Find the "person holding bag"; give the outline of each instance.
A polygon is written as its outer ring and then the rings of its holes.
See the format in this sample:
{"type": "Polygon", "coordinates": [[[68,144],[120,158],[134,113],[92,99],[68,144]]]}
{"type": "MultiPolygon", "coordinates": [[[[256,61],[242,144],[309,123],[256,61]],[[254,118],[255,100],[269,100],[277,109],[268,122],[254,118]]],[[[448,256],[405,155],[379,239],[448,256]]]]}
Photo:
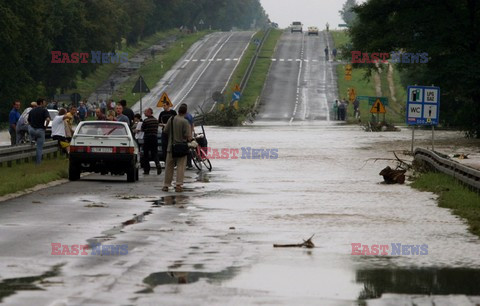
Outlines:
{"type": "Polygon", "coordinates": [[[162,191],[168,191],[173,179],[174,167],[176,162],[177,168],[176,184],[175,191],[178,192],[183,192],[183,182],[187,159],[187,155],[189,151],[188,142],[192,140],[191,134],[190,125],[185,118],[185,115],[187,111],[187,106],[181,105],[178,111],[178,115],[170,118],[164,128],[162,133],[169,135],[167,150],[166,164],[164,184],[162,191]]]}

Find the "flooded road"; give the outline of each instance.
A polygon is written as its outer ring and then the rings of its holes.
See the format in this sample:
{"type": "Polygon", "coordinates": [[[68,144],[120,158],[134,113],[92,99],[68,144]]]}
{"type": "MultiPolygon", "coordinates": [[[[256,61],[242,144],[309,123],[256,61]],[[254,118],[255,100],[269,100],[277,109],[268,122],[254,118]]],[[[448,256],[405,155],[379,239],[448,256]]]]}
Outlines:
{"type": "MultiPolygon", "coordinates": [[[[356,126],[337,125],[333,123],[293,123],[267,122],[239,128],[207,127],[207,135],[211,149],[238,149],[237,159],[212,159],[213,172],[187,171],[186,193],[180,194],[160,192],[163,175],[142,177],[137,185],[124,183],[122,178],[93,176],[0,204],[0,299],[6,304],[127,304],[202,305],[249,304],[294,305],[307,304],[322,305],[391,304],[428,303],[430,293],[445,304],[480,303],[480,252],[480,240],[468,232],[466,223],[438,205],[434,194],[413,190],[407,185],[385,185],[379,173],[386,165],[395,166],[387,161],[365,162],[370,158],[393,158],[391,150],[409,150],[411,133],[406,129],[396,133],[366,133],[356,126]],[[128,245],[128,254],[109,256],[51,256],[51,242],[66,244],[85,243],[91,245],[128,245]],[[387,247],[387,255],[352,255],[352,244],[360,244],[359,253],[367,246],[373,253],[374,245],[387,247]],[[272,244],[297,244],[314,235],[315,249],[274,248],[272,244]],[[12,279],[37,276],[37,281],[24,288],[12,286],[12,279]],[[243,158],[257,149],[269,150],[262,159],[243,158]],[[31,203],[41,197],[42,204],[31,203]]],[[[458,138],[460,134],[455,132],[437,132],[438,146],[458,138]]],[[[418,145],[428,144],[429,131],[417,131],[418,145]]]]}

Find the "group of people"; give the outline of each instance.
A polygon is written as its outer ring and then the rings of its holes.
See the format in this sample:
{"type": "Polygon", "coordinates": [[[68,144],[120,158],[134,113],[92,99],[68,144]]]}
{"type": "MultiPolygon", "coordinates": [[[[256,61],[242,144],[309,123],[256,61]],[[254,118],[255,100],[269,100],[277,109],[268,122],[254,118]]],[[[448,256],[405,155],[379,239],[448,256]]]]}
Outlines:
{"type": "MultiPolygon", "coordinates": [[[[143,146],[143,158],[141,162],[145,176],[150,173],[150,159],[156,163],[157,175],[161,173],[160,160],[164,161],[166,170],[164,184],[162,190],[167,192],[172,183],[175,166],[177,170],[175,191],[179,192],[183,191],[184,170],[193,168],[190,154],[180,157],[172,157],[172,143],[184,143],[193,139],[194,127],[193,116],[189,113],[187,104],[181,104],[177,113],[167,101],[163,105],[163,109],[158,118],[154,118],[152,107],[144,110],[144,121],[140,114],[136,114],[128,107],[125,100],[121,100],[114,106],[110,104],[111,109],[102,110],[102,103],[95,110],[95,120],[101,120],[125,122],[132,130],[139,145],[143,146]],[[158,127],[162,127],[161,141],[163,155],[159,159],[158,150],[158,127]]],[[[14,101],[9,116],[11,141],[12,146],[21,140],[22,132],[29,134],[31,142],[36,144],[36,163],[40,164],[42,160],[43,146],[45,139],[45,131],[52,120],[52,139],[56,140],[68,156],[68,145],[73,135],[75,122],[83,120],[80,109],[85,106],[82,101],[79,107],[73,105],[67,108],[58,108],[55,103],[59,114],[52,119],[48,111],[45,99],[40,98],[36,102],[32,102],[22,116],[20,112],[21,101],[14,101]]]]}
{"type": "MultiPolygon", "coordinates": [[[[340,101],[336,99],[333,105],[334,120],[343,121],[345,121],[347,117],[347,113],[348,101],[345,99],[341,99],[340,101]]],[[[356,119],[360,117],[359,106],[359,100],[355,99],[352,105],[354,110],[353,115],[356,119]]]]}
{"type": "MultiPolygon", "coordinates": [[[[330,52],[328,47],[329,46],[325,47],[324,52],[325,56],[325,60],[328,61],[329,59],[330,52]]],[[[333,48],[331,53],[332,55],[332,60],[335,61],[337,56],[337,49],[335,48],[333,48]]]]}
{"type": "Polygon", "coordinates": [[[174,169],[176,164],[177,173],[175,191],[182,193],[185,170],[193,168],[190,154],[179,157],[173,157],[172,152],[173,143],[184,143],[192,140],[194,128],[193,117],[188,111],[188,106],[185,104],[181,104],[178,110],[178,115],[170,103],[164,101],[163,109],[158,118],[154,118],[152,108],[148,108],[144,110],[145,119],[143,121],[140,114],[135,114],[132,129],[139,144],[143,146],[143,158],[141,162],[144,175],[149,175],[150,169],[150,160],[154,160],[158,176],[161,172],[160,159],[165,162],[165,167],[166,171],[162,191],[168,191],[173,179],[174,169]],[[162,128],[161,140],[162,150],[161,158],[159,158],[158,151],[158,127],[162,128]]]}

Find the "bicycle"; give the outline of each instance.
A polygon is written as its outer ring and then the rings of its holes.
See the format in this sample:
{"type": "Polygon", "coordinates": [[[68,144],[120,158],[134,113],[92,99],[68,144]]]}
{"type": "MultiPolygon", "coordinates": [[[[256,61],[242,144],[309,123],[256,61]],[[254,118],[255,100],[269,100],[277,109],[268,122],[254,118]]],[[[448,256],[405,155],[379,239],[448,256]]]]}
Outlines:
{"type": "Polygon", "coordinates": [[[198,170],[202,170],[202,164],[210,171],[212,170],[212,166],[210,161],[207,156],[207,150],[200,145],[204,143],[204,135],[205,134],[201,133],[199,134],[195,134],[195,137],[196,145],[190,148],[190,150],[192,157],[192,162],[193,160],[195,166],[198,170]]]}

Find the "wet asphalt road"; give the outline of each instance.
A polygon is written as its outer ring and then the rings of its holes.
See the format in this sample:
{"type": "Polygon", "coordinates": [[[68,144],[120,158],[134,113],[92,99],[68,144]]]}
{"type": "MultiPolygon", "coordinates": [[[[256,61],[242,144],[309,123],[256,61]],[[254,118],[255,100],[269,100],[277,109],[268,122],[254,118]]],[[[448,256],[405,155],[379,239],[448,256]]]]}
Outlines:
{"type": "MultiPolygon", "coordinates": [[[[237,305],[257,304],[280,305],[353,305],[365,302],[372,305],[401,305],[422,304],[467,305],[480,302],[480,257],[480,240],[468,232],[465,222],[437,206],[435,194],[415,191],[407,185],[384,185],[378,173],[388,162],[364,163],[369,157],[392,158],[390,150],[409,150],[410,131],[406,130],[398,133],[366,133],[356,126],[346,126],[325,120],[328,116],[321,103],[313,103],[337,86],[326,78],[316,83],[313,70],[322,73],[321,62],[303,69],[302,99],[299,105],[305,105],[305,112],[316,116],[293,115],[294,108],[288,103],[279,104],[278,108],[293,112],[284,118],[274,109],[261,111],[262,118],[253,125],[235,128],[207,127],[209,146],[214,149],[238,149],[238,158],[212,159],[213,172],[188,171],[185,193],[161,192],[163,175],[141,176],[138,183],[125,183],[125,177],[89,175],[79,181],[64,184],[0,203],[0,298],[5,305],[237,305]],[[352,256],[352,243],[388,245],[399,242],[403,245],[427,245],[428,255],[352,256]],[[52,242],[64,245],[117,245],[127,249],[128,253],[100,256],[87,249],[87,255],[52,255],[52,242]],[[273,248],[273,244],[299,243],[313,234],[314,249],[273,248]],[[268,150],[262,159],[245,158],[248,148],[268,150]],[[327,93],[311,91],[324,83],[327,93]]],[[[438,149],[462,136],[454,132],[437,132],[438,149]]],[[[297,49],[297,39],[321,46],[322,38],[297,36],[283,35],[293,42],[287,49],[297,49]]],[[[416,131],[417,146],[428,145],[429,131],[416,131]]],[[[296,82],[292,86],[282,86],[296,97],[296,82]]],[[[221,33],[225,41],[231,33],[221,33]]]]}
{"type": "MultiPolygon", "coordinates": [[[[365,133],[357,127],[322,123],[288,124],[270,121],[243,128],[208,128],[211,148],[238,148],[241,156],[242,148],[278,149],[278,159],[214,159],[212,172],[187,171],[187,190],[182,194],[160,192],[163,175],[142,177],[138,183],[126,183],[124,177],[88,176],[77,182],[68,183],[5,202],[0,204],[0,291],[5,305],[165,304],[169,305],[280,304],[351,305],[362,299],[378,298],[382,293],[429,294],[479,294],[479,284],[470,280],[479,278],[479,239],[468,233],[466,224],[447,210],[438,208],[433,194],[416,191],[405,185],[384,185],[378,173],[387,163],[364,163],[369,157],[391,157],[389,150],[408,148],[409,132],[381,134],[365,133]],[[352,256],[351,244],[428,244],[428,255],[372,256],[352,256]],[[78,255],[52,255],[51,243],[78,244],[127,245],[129,254],[116,256],[78,255]],[[273,243],[298,243],[314,234],[315,249],[273,249],[273,243]],[[18,286],[11,278],[28,277],[21,282],[34,284],[18,286]]],[[[439,139],[458,139],[458,133],[439,133],[439,139]]],[[[394,304],[405,298],[396,297],[394,304]]],[[[425,131],[423,138],[428,139],[429,133],[425,131]]]]}
{"type": "Polygon", "coordinates": [[[309,36],[305,33],[292,33],[285,31],[282,36],[276,48],[263,94],[260,100],[260,111],[259,118],[266,120],[287,120],[291,123],[295,120],[330,120],[332,104],[338,97],[337,92],[335,62],[326,59],[324,50],[327,46],[331,52],[333,45],[331,35],[326,32],[320,32],[318,36],[309,36]]]}

